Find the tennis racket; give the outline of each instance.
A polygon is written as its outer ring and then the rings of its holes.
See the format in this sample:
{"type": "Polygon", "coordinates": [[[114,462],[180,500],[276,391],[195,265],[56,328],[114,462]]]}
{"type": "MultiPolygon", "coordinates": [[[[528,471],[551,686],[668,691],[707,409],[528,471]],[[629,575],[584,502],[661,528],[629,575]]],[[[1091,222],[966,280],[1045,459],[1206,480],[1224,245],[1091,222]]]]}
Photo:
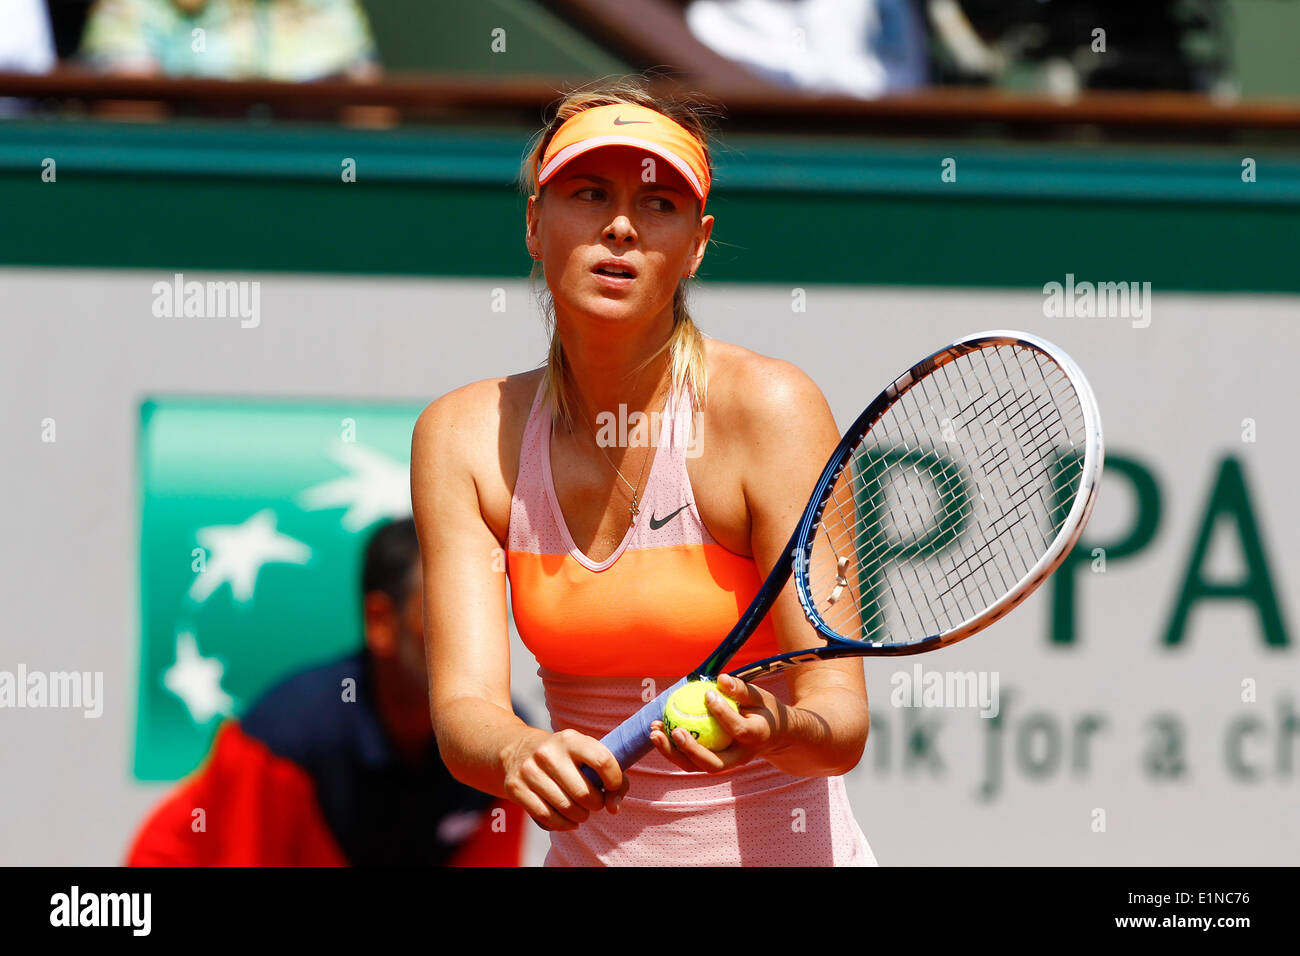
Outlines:
{"type": "MultiPolygon", "coordinates": [[[[928,652],[960,641],[991,625],[1027,598],[1060,564],[1080,536],[1093,508],[1104,455],[1100,420],[1093,394],[1079,367],[1055,345],[1020,331],[991,331],[967,336],[928,356],[894,380],[858,417],[835,449],[783,554],[745,613],[720,645],[689,675],[668,688],[601,740],[625,770],[650,751],[650,724],[662,718],[666,699],[689,680],[714,680],[756,629],[792,575],[804,614],[825,644],[763,659],[729,672],[744,681],[791,665],[850,656],[894,656],[928,652]]],[[[583,767],[589,781],[601,785],[593,769],[583,767]]]]}

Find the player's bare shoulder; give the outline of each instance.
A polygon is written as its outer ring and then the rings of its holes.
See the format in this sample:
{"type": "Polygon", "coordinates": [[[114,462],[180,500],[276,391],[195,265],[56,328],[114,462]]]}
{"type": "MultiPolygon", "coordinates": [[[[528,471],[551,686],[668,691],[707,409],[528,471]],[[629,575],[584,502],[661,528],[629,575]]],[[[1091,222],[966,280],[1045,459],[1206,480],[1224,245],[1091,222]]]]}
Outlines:
{"type": "Polygon", "coordinates": [[[414,428],[411,465],[413,482],[441,481],[466,488],[476,495],[482,516],[498,537],[503,537],[508,523],[510,498],[515,478],[523,429],[543,371],[539,368],[508,376],[481,380],[456,388],[429,403],[420,415],[414,428]]]}
{"type": "Polygon", "coordinates": [[[762,354],[735,344],[708,340],[709,367],[708,408],[731,433],[747,441],[787,422],[797,426],[829,415],[829,409],[821,390],[808,374],[792,362],[762,354]]]}
{"type": "Polygon", "coordinates": [[[487,450],[492,451],[502,428],[508,428],[518,417],[522,407],[524,417],[543,370],[535,369],[513,375],[480,380],[456,388],[429,403],[422,412],[416,424],[416,431],[445,452],[463,449],[469,457],[454,455],[459,460],[472,460],[477,452],[484,451],[485,440],[490,439],[487,450]]]}

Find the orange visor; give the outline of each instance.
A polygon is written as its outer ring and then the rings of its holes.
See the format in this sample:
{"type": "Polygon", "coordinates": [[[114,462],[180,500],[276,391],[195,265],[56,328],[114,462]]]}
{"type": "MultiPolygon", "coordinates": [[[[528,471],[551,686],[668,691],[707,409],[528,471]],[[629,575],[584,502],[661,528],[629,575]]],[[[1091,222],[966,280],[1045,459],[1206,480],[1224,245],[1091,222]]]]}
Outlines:
{"type": "Polygon", "coordinates": [[[614,145],[637,147],[659,156],[680,172],[700,201],[703,212],[711,182],[704,150],[699,142],[679,124],[655,110],[629,104],[612,104],[585,110],[571,117],[562,124],[548,144],[538,169],[538,186],[544,185],[566,162],[595,148],[614,145]]]}

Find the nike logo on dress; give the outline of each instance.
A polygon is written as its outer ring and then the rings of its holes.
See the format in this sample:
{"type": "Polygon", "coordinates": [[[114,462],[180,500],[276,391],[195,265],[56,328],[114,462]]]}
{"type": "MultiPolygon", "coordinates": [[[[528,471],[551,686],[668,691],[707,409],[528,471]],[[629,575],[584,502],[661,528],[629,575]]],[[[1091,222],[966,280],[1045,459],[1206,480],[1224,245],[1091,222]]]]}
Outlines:
{"type": "Polygon", "coordinates": [[[624,121],[617,116],[613,122],[613,125],[627,125],[636,123],[647,124],[651,121],[624,121]]]}
{"type": "Polygon", "coordinates": [[[650,526],[651,530],[658,530],[687,506],[683,505],[660,520],[652,515],[650,522],[650,526]]]}

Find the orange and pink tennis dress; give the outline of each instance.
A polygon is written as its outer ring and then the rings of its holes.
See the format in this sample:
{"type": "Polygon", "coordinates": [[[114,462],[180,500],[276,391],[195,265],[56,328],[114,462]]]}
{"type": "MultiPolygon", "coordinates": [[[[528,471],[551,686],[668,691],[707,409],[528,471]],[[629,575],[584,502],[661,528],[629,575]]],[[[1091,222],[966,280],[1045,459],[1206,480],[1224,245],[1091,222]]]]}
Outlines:
{"type": "MultiPolygon", "coordinates": [[[[539,386],[525,429],[509,521],[507,560],[513,616],[521,638],[537,659],[554,731],[570,728],[599,739],[702,660],[732,627],[763,583],[753,559],[727,550],[710,535],[697,510],[687,471],[692,403],[670,396],[659,424],[658,444],[636,519],[617,549],[602,562],[591,561],[573,542],[557,500],[550,463],[551,421],[539,386]]],[[[842,777],[802,778],[788,775],[760,758],[720,775],[683,772],[653,751],[629,770],[630,788],[617,815],[598,811],[574,831],[554,832],[546,865],[875,865],[874,855],[851,812],[842,777]]],[[[770,620],[764,620],[731,667],[780,653],[770,620]]],[[[757,681],[779,699],[790,701],[785,678],[780,672],[757,681]]]]}

